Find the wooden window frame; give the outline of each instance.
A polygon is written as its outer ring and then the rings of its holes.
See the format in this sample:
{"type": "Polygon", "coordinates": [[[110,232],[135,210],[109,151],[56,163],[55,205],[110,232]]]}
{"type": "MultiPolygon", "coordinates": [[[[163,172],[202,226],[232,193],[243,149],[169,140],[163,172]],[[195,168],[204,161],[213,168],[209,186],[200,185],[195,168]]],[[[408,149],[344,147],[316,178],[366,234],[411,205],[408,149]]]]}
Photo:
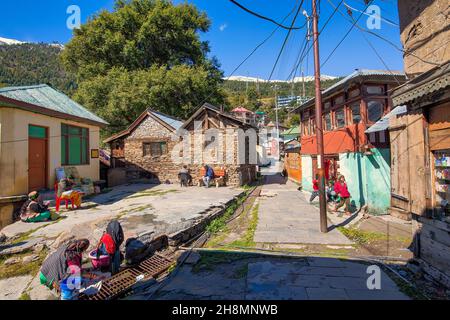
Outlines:
{"type": "Polygon", "coordinates": [[[70,124],[62,123],[61,126],[61,166],[75,166],[90,165],[90,132],[89,128],[74,125],[70,124]],[[77,135],[80,139],[80,163],[70,163],[70,149],[69,138],[77,135]],[[82,155],[83,147],[82,140],[85,140],[86,156],[85,162],[83,162],[82,155]],[[75,128],[80,130],[80,135],[70,134],[70,128],[75,128]],[[65,143],[65,155],[62,154],[62,144],[65,143]],[[85,138],[83,135],[83,129],[87,130],[87,135],[85,138]],[[65,134],[63,130],[63,126],[67,128],[66,132],[65,134]]]}
{"type": "Polygon", "coordinates": [[[334,128],[337,129],[341,129],[346,127],[347,125],[347,121],[346,110],[345,106],[342,106],[337,108],[333,111],[334,117],[334,128]],[[338,126],[337,116],[336,115],[338,111],[342,111],[344,116],[344,125],[342,126],[338,126]]]}
{"type": "Polygon", "coordinates": [[[380,102],[383,104],[383,108],[381,114],[380,119],[385,115],[387,110],[388,106],[386,99],[381,98],[377,98],[373,97],[374,98],[369,98],[365,99],[366,117],[367,117],[366,122],[366,123],[371,125],[375,123],[379,120],[379,119],[375,121],[370,120],[369,115],[369,102],[374,101],[380,102]]]}
{"type": "Polygon", "coordinates": [[[143,142],[142,143],[142,153],[143,157],[160,157],[167,154],[168,152],[168,146],[167,141],[145,141],[143,142]],[[154,148],[157,143],[159,146],[159,152],[154,152],[154,148]],[[166,146],[164,151],[162,147],[162,146],[163,144],[166,146]],[[148,146],[148,150],[147,151],[146,146],[148,146]]]}

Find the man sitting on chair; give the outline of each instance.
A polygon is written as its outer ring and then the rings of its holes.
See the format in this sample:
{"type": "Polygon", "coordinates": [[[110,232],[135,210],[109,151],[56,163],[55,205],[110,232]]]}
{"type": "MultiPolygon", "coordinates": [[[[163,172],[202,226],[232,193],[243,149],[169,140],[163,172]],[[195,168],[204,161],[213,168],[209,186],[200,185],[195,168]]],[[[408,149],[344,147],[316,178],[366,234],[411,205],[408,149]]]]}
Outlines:
{"type": "Polygon", "coordinates": [[[211,180],[213,180],[215,176],[214,173],[213,169],[209,166],[205,164],[203,167],[205,171],[205,174],[202,179],[203,179],[204,184],[206,188],[209,188],[209,184],[211,180]]]}

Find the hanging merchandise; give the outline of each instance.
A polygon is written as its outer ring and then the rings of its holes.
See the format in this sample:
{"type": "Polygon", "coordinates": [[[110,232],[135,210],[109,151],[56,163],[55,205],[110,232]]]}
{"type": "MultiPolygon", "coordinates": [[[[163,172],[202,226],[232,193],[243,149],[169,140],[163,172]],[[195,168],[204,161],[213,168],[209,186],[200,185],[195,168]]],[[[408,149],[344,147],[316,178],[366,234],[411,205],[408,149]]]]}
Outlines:
{"type": "Polygon", "coordinates": [[[435,191],[435,218],[442,220],[449,219],[450,215],[450,150],[449,149],[445,150],[434,151],[434,163],[435,171],[434,169],[435,191]]]}

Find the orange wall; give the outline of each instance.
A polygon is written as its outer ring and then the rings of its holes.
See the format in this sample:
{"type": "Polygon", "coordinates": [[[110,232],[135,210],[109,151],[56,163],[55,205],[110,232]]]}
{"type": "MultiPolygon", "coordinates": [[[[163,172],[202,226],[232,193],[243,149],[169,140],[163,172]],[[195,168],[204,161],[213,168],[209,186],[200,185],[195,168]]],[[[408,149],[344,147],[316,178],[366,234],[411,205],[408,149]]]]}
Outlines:
{"type": "Polygon", "coordinates": [[[301,158],[300,153],[296,153],[290,152],[285,154],[285,167],[287,171],[288,177],[296,182],[301,183],[302,178],[301,165],[301,158]]]}
{"type": "MultiPolygon", "coordinates": [[[[363,143],[364,145],[366,137],[364,133],[365,127],[364,123],[359,123],[339,129],[335,129],[334,131],[324,132],[324,154],[331,154],[349,152],[356,152],[363,143]]],[[[317,154],[317,140],[315,135],[313,136],[302,136],[301,141],[301,154],[317,154]]]]}

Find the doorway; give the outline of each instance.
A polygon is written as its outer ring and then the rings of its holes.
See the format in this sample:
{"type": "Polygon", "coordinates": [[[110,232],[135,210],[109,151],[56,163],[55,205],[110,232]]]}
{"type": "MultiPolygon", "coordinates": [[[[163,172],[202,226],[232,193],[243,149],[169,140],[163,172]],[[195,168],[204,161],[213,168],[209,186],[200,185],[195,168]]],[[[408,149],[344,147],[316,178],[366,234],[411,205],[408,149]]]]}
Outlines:
{"type": "Polygon", "coordinates": [[[29,125],[28,128],[28,187],[29,191],[44,189],[47,187],[48,175],[48,129],[45,127],[33,125],[29,125]]]}

